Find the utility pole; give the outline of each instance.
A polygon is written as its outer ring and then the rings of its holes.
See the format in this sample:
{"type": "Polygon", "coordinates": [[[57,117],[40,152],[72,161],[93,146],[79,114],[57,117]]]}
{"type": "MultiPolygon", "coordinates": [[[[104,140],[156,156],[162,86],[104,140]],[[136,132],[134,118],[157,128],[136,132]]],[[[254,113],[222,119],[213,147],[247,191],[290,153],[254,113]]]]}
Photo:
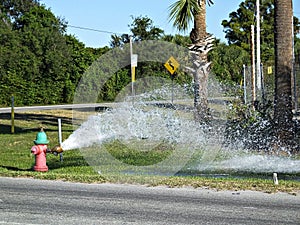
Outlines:
{"type": "Polygon", "coordinates": [[[261,65],[261,48],[260,31],[261,31],[260,26],[260,20],[261,22],[260,15],[260,0],[256,0],[256,47],[257,53],[256,57],[257,57],[256,63],[256,67],[257,75],[256,73],[257,79],[257,87],[260,92],[262,88],[261,65]]]}
{"type": "MultiPolygon", "coordinates": [[[[293,58],[292,63],[292,89],[293,97],[292,97],[294,101],[292,102],[295,104],[293,104],[295,111],[296,114],[298,110],[298,97],[296,81],[297,80],[296,78],[295,61],[295,56],[294,35],[294,24],[292,21],[292,47],[292,54],[293,58]]],[[[293,22],[293,17],[292,20],[293,22]]]]}
{"type": "Polygon", "coordinates": [[[256,100],[256,82],[255,65],[255,44],[254,29],[254,25],[251,25],[251,46],[252,52],[251,56],[252,64],[252,71],[251,69],[252,75],[252,97],[253,107],[256,100]]]}
{"type": "Polygon", "coordinates": [[[244,95],[244,103],[246,106],[247,102],[247,92],[246,88],[247,90],[246,77],[246,66],[247,65],[243,64],[243,75],[244,83],[243,81],[244,95]]]}

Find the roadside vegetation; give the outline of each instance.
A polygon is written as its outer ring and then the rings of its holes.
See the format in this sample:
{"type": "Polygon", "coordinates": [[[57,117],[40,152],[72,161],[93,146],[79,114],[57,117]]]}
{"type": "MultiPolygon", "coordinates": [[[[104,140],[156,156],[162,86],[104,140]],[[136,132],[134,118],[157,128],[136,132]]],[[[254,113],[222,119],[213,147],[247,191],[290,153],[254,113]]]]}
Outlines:
{"type": "MultiPolygon", "coordinates": [[[[250,174],[247,178],[238,179],[233,177],[219,178],[200,176],[193,174],[178,175],[169,177],[165,176],[157,176],[118,174],[102,175],[97,173],[86,161],[79,149],[67,151],[63,152],[63,161],[61,162],[59,157],[52,154],[47,154],[47,164],[49,168],[49,172],[36,172],[31,170],[34,163],[34,156],[30,151],[40,126],[44,127],[50,142],[48,147],[52,147],[58,144],[58,135],[57,120],[59,117],[62,121],[62,129],[63,139],[66,139],[73,132],[72,117],[72,110],[46,110],[44,111],[36,111],[16,113],[15,118],[15,134],[11,134],[11,127],[10,114],[0,114],[1,123],[0,126],[0,176],[17,177],[23,177],[39,179],[60,180],[72,182],[95,183],[112,183],[139,184],[152,186],[181,187],[203,188],[207,189],[239,191],[244,190],[262,191],[267,193],[286,192],[295,195],[299,194],[300,190],[300,181],[279,179],[279,185],[274,185],[271,179],[272,174],[264,174],[265,178],[256,178],[250,174]]],[[[121,161],[135,165],[145,165],[155,163],[160,159],[170,153],[165,146],[160,146],[149,153],[125,149],[123,145],[117,142],[109,143],[108,149],[110,153],[121,161]]]]}

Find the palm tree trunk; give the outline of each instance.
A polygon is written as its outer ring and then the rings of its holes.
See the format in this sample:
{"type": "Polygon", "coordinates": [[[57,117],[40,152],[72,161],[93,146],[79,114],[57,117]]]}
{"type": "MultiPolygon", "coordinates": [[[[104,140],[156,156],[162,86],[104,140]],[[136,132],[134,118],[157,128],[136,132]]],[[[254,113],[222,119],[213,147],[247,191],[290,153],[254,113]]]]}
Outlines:
{"type": "MultiPolygon", "coordinates": [[[[207,52],[200,52],[195,60],[200,61],[201,67],[195,68],[194,77],[194,101],[195,115],[195,119],[200,122],[207,122],[208,118],[208,93],[207,89],[208,75],[207,67],[204,66],[207,64],[207,52]]],[[[194,15],[194,27],[190,34],[191,41],[194,46],[201,46],[205,45],[204,41],[208,35],[206,31],[206,0],[199,1],[200,5],[200,11],[194,15]]]]}
{"type": "Polygon", "coordinates": [[[195,98],[194,96],[195,119],[201,123],[205,123],[209,121],[208,98],[207,100],[208,94],[207,88],[209,69],[210,71],[209,64],[207,58],[207,53],[212,49],[214,38],[206,33],[206,1],[210,4],[214,4],[212,0],[183,0],[177,1],[171,6],[170,14],[170,18],[174,21],[174,26],[181,30],[187,30],[189,21],[194,20],[194,27],[190,34],[190,38],[192,43],[189,47],[190,52],[193,58],[193,65],[187,69],[193,73],[194,79],[194,90],[195,98]]]}
{"type": "Polygon", "coordinates": [[[293,34],[292,30],[293,18],[293,13],[292,0],[275,0],[274,4],[275,8],[275,94],[274,117],[274,121],[276,125],[276,135],[279,140],[283,143],[287,143],[288,141],[293,139],[294,134],[293,124],[292,117],[293,119],[292,106],[292,88],[291,84],[292,74],[292,57],[293,59],[292,50],[293,34]]]}
{"type": "Polygon", "coordinates": [[[194,27],[191,32],[190,35],[191,40],[193,44],[199,44],[200,41],[207,36],[206,27],[206,1],[202,0],[201,2],[200,0],[200,11],[194,15],[194,27]]]}

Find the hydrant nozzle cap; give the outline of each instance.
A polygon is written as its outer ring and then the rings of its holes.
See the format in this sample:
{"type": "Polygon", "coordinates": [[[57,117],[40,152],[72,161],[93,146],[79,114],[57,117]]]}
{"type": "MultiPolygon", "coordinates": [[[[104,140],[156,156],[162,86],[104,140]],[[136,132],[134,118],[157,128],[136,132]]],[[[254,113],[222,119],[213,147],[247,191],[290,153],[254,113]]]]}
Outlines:
{"type": "Polygon", "coordinates": [[[59,145],[55,146],[51,149],[52,154],[53,153],[55,152],[58,153],[62,153],[63,151],[62,147],[59,145]]]}
{"type": "Polygon", "coordinates": [[[47,136],[45,132],[43,131],[39,131],[41,132],[38,132],[36,136],[36,140],[34,140],[34,144],[38,145],[39,144],[48,144],[49,142],[47,138],[47,136]]]}

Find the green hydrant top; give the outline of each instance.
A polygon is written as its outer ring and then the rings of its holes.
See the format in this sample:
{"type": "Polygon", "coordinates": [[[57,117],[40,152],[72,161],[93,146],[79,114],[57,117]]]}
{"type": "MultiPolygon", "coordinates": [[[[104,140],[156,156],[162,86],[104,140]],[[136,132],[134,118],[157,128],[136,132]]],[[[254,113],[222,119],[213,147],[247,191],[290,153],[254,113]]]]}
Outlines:
{"type": "Polygon", "coordinates": [[[47,136],[45,132],[43,131],[39,131],[41,132],[38,132],[36,136],[36,140],[34,140],[34,144],[38,145],[41,144],[48,144],[49,142],[47,138],[47,136]]]}

